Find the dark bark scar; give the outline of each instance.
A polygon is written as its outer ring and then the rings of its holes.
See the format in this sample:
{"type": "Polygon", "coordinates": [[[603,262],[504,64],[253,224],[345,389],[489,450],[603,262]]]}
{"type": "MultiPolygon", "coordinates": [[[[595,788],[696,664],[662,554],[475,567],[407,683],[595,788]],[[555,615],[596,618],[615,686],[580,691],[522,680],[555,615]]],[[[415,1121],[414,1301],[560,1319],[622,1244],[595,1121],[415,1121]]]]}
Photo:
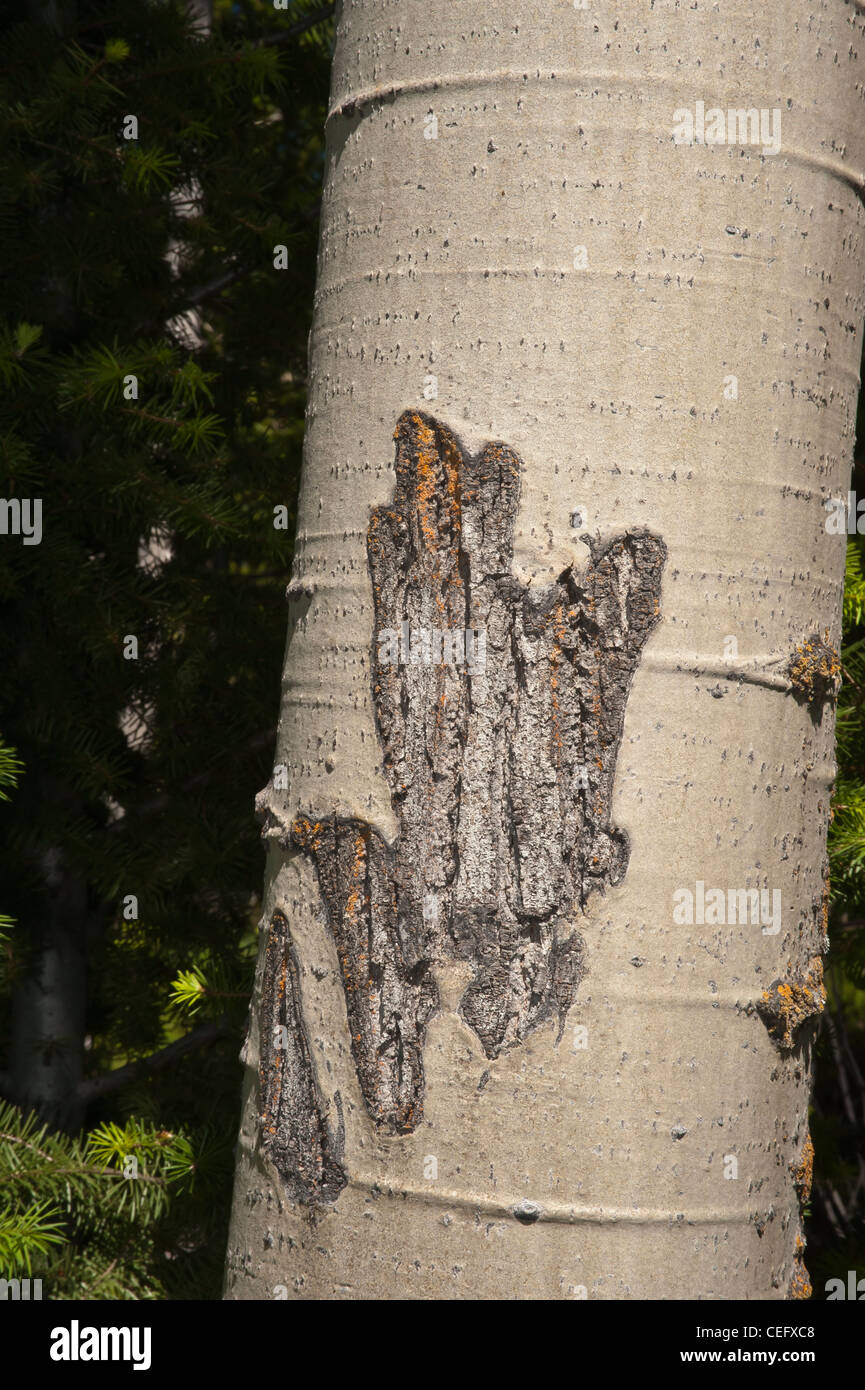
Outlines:
{"type": "Polygon", "coordinates": [[[334,1096],[339,1118],[336,1133],[331,1130],[316,1078],[301,1008],[298,963],[285,916],[277,911],[272,917],[265,957],[262,998],[259,1080],[261,1146],[280,1174],[290,1198],[308,1205],[336,1200],[348,1180],[342,1164],[344,1133],[340,1094],[334,1096]]]}
{"type": "Polygon", "coordinates": [[[297,818],[289,842],[313,859],[342,973],[354,1062],[366,1108],[377,1125],[396,1134],[414,1130],[421,1119],[424,1093],[423,1048],[427,1024],[439,1005],[432,967],[446,957],[468,963],[474,971],[458,1007],[490,1060],[518,1044],[545,1020],[557,1015],[559,1036],[585,970],[585,942],[571,927],[575,910],[584,910],[589,896],[621,881],[629,859],[628,836],[609,822],[613,784],[630,684],[647,639],[658,622],[662,573],[667,553],[663,539],[639,528],[602,543],[585,539],[591,554],[585,571],[571,565],[543,592],[531,591],[510,572],[523,463],[506,443],[490,442],[473,458],[445,425],[412,409],[396,425],[396,482],[393,500],[370,513],[367,550],[374,600],[372,691],[383,766],[400,832],[390,845],[364,820],[297,818]]]}

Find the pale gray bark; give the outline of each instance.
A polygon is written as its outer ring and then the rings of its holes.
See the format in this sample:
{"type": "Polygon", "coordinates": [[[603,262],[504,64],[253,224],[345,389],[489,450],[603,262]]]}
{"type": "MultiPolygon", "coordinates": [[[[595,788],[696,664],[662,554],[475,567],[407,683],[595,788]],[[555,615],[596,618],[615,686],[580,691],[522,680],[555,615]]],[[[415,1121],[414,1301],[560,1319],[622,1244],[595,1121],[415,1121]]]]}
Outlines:
{"type": "Polygon", "coordinates": [[[302,493],[276,763],[286,766],[258,799],[269,849],[262,945],[250,1033],[226,1287],[228,1298],[783,1298],[806,1293],[800,1222],[811,1174],[807,1116],[814,1028],[823,998],[825,871],[844,540],[826,533],[824,499],[846,494],[851,460],[863,307],[863,11],[835,0],[815,11],[799,0],[732,14],[720,7],[530,5],[518,0],[351,1],[342,6],[334,58],[302,493]],[[381,660],[383,632],[405,620],[412,629],[487,627],[485,675],[381,660]],[[780,114],[780,146],[675,143],[675,112],[719,108],[780,114]],[[778,920],[676,920],[678,892],[763,890],[778,920]]]}

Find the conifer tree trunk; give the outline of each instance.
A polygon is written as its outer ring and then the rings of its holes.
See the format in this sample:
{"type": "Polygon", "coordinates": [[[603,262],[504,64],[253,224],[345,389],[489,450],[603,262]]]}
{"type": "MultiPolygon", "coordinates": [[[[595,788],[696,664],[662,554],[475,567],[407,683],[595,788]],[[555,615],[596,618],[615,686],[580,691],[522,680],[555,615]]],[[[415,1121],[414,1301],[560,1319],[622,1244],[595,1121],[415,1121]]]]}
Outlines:
{"type": "MultiPolygon", "coordinates": [[[[35,856],[34,875],[41,884],[42,913],[34,926],[30,962],[12,989],[9,1071],[3,1078],[4,1093],[25,1110],[33,1109],[45,1123],[72,1132],[81,1126],[84,1110],[76,1092],[83,1076],[86,997],[86,956],[89,916],[86,883],[80,873],[67,863],[60,846],[44,843],[35,856]]],[[[77,11],[75,0],[29,0],[27,15],[55,35],[65,36],[74,27],[77,11]]],[[[44,798],[66,805],[71,815],[76,813],[80,804],[73,790],[49,772],[39,775],[44,798]]],[[[61,321],[74,313],[70,285],[57,284],[56,317],[61,321]]],[[[62,216],[62,203],[58,203],[58,221],[62,216]]]]}
{"type": "Polygon", "coordinates": [[[226,1287],[228,1298],[779,1298],[808,1295],[800,1216],[811,1178],[807,1110],[826,945],[826,855],[845,538],[827,532],[825,501],[846,494],[852,453],[863,302],[862,10],[837,0],[730,8],[429,0],[424,5],[357,0],[341,6],[333,71],[305,450],[276,770],[258,802],[269,853],[261,951],[252,1012],[226,1287]]]}
{"type": "Polygon", "coordinates": [[[28,11],[31,18],[46,25],[51,30],[62,35],[68,33],[74,24],[77,12],[76,0],[29,0],[28,11]]]}
{"type": "MultiPolygon", "coordinates": [[[[12,992],[11,1028],[8,1077],[4,1078],[9,1097],[25,1110],[34,1109],[40,1118],[54,1128],[75,1132],[83,1122],[84,1108],[78,1092],[83,1076],[87,992],[86,961],[88,930],[92,917],[84,876],[66,861],[60,847],[44,846],[37,862],[42,882],[41,915],[35,922],[31,940],[31,960],[12,992]]],[[[46,796],[62,797],[64,789],[54,778],[42,776],[46,796]]]]}

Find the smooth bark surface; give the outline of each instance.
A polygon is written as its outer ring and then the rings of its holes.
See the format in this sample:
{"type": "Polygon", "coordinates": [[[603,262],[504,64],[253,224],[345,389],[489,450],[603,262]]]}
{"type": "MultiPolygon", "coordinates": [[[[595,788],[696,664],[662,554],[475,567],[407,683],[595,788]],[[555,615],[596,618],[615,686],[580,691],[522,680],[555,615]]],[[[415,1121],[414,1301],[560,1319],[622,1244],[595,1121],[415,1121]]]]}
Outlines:
{"type": "Polygon", "coordinates": [[[303,481],[275,776],[258,801],[269,849],[262,945],[251,1024],[226,1288],[228,1298],[782,1298],[807,1294],[800,1215],[811,1175],[807,1109],[825,948],[826,856],[845,537],[827,532],[825,500],[846,495],[851,464],[863,307],[863,9],[849,3],[619,4],[346,0],[339,18],[332,84],[303,481]]]}

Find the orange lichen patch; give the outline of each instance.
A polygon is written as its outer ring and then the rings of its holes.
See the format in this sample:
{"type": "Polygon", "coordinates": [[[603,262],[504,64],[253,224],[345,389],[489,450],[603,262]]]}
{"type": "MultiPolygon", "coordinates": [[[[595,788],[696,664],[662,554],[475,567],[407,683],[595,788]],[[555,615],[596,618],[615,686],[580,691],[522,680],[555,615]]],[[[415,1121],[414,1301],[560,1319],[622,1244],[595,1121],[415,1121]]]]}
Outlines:
{"type": "Polygon", "coordinates": [[[308,818],[302,817],[295,820],[291,827],[291,834],[294,841],[300,848],[312,851],[319,850],[320,844],[321,822],[311,822],[308,818]]]}
{"type": "Polygon", "coordinates": [[[823,1010],[826,1002],[826,992],[823,980],[823,964],[820,956],[813,956],[810,960],[806,972],[797,974],[790,978],[776,980],[763,994],[756,1007],[770,1034],[782,1049],[790,1049],[795,1045],[796,1035],[803,1024],[823,1010]]]}
{"type": "Polygon", "coordinates": [[[354,839],[354,855],[348,877],[349,890],[347,896],[345,910],[346,918],[351,921],[355,920],[360,908],[365,904],[365,896],[362,891],[362,886],[365,878],[366,862],[366,842],[363,832],[358,832],[354,839]]]}
{"type": "MultiPolygon", "coordinates": [[[[458,536],[461,524],[459,478],[459,454],[449,437],[444,440],[444,448],[440,449],[434,429],[417,413],[413,413],[405,420],[413,434],[415,481],[420,528],[426,542],[431,549],[437,549],[439,542],[439,526],[437,520],[440,476],[443,468],[448,505],[449,521],[454,537],[458,536]]],[[[399,436],[399,425],[394,436],[399,436]]]]}
{"type": "Polygon", "coordinates": [[[813,1143],[809,1134],[806,1139],[799,1158],[797,1162],[791,1164],[790,1167],[800,1206],[804,1207],[808,1202],[811,1191],[813,1175],[814,1151],[813,1143]]]}
{"type": "Polygon", "coordinates": [[[824,938],[828,938],[828,933],[830,910],[830,882],[828,874],[825,880],[821,903],[821,925],[824,938]]]}
{"type": "Polygon", "coordinates": [[[811,1298],[813,1290],[809,1275],[801,1255],[797,1255],[794,1264],[789,1293],[789,1299],[794,1300],[805,1300],[811,1298]]]}
{"type": "Polygon", "coordinates": [[[810,703],[822,704],[825,699],[835,698],[840,684],[841,666],[838,654],[829,643],[827,629],[822,640],[816,633],[795,648],[788,666],[788,675],[797,697],[810,703]]]}

